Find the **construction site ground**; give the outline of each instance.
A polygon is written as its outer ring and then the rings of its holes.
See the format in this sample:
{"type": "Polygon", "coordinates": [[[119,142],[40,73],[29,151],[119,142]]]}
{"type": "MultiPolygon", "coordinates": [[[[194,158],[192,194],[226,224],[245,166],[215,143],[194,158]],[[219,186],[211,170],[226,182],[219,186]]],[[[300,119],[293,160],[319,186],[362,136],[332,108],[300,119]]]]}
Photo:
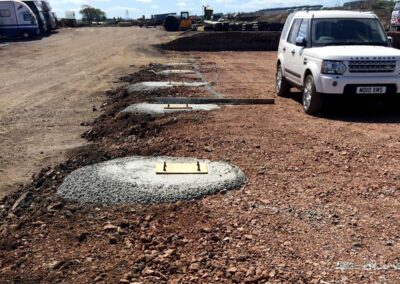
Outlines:
{"type": "MultiPolygon", "coordinates": [[[[71,122],[74,132],[62,135],[67,139],[81,131],[88,144],[68,150],[66,160],[52,168],[44,167],[29,184],[4,198],[0,206],[0,282],[9,283],[325,283],[397,283],[399,278],[400,216],[398,211],[400,192],[398,159],[400,151],[399,129],[400,111],[395,108],[385,107],[378,101],[364,98],[333,100],[334,106],[320,118],[304,115],[296,90],[290,98],[277,98],[274,105],[227,106],[213,112],[181,113],[155,117],[119,112],[129,105],[157,96],[179,96],[204,97],[210,95],[202,88],[194,89],[174,88],[168,90],[127,94],[124,87],[131,83],[164,79],[154,73],[164,68],[160,65],[145,66],[132,75],[126,59],[119,70],[126,75],[113,91],[93,97],[102,107],[94,114],[90,113],[93,102],[82,105],[82,113],[75,113],[71,122]],[[197,200],[162,204],[113,206],[85,205],[67,202],[57,197],[56,190],[67,174],[79,167],[116,158],[135,155],[146,156],[162,155],[227,161],[241,168],[247,176],[247,184],[238,190],[226,191],[197,200]],[[96,117],[85,129],[79,128],[79,123],[96,117]]],[[[164,61],[196,62],[205,79],[212,83],[215,91],[227,98],[274,98],[275,52],[187,52],[183,53],[154,53],[154,57],[164,61]]],[[[97,91],[110,88],[103,80],[97,91]]],[[[80,84],[74,83],[75,89],[80,91],[80,84]]],[[[89,84],[82,78],[81,85],[89,84]]],[[[104,65],[111,69],[112,62],[104,65]]]]}
{"type": "Polygon", "coordinates": [[[99,114],[93,110],[98,109],[104,98],[100,95],[117,80],[119,75],[123,75],[141,65],[164,60],[161,54],[150,46],[175,37],[157,29],[121,28],[80,28],[78,29],[62,29],[50,37],[39,40],[10,42],[8,46],[0,49],[0,156],[0,197],[11,191],[20,183],[28,182],[33,174],[45,166],[54,165],[62,161],[66,150],[71,149],[85,142],[79,137],[85,126],[80,126],[82,122],[92,119],[99,114]]]}

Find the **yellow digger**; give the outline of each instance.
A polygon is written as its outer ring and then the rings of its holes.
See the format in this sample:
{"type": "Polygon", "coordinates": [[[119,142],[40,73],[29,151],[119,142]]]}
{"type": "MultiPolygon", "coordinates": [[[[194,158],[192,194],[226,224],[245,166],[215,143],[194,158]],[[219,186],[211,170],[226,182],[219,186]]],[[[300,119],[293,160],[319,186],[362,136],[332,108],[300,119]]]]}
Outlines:
{"type": "Polygon", "coordinates": [[[181,19],[180,26],[180,30],[186,30],[191,29],[193,22],[191,18],[190,20],[189,13],[190,12],[181,12],[181,19]]]}

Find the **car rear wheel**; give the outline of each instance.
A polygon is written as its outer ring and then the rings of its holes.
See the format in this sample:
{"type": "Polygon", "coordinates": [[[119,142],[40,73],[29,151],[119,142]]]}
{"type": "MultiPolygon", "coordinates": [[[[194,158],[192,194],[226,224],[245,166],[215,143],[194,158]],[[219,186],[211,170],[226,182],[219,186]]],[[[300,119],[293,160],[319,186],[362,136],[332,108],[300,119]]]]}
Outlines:
{"type": "Polygon", "coordinates": [[[286,79],[283,75],[282,66],[280,65],[279,64],[277,68],[276,79],[276,90],[277,96],[282,97],[288,97],[290,93],[290,85],[286,79]]]}
{"type": "Polygon", "coordinates": [[[313,76],[311,74],[306,77],[304,85],[303,94],[303,107],[306,114],[310,114],[311,115],[316,114],[321,111],[322,107],[322,102],[320,94],[316,92],[316,90],[313,76]]]}

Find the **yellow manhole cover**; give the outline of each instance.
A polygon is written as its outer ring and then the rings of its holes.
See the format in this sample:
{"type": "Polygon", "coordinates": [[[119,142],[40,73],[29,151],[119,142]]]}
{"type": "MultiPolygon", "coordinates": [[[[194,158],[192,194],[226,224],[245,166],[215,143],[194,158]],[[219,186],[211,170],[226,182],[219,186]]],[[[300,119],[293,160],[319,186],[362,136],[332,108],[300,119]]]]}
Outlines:
{"type": "Polygon", "coordinates": [[[165,106],[164,109],[177,110],[182,110],[189,109],[187,110],[193,109],[192,107],[187,104],[169,104],[165,106]]]}
{"type": "Polygon", "coordinates": [[[171,163],[163,162],[165,163],[156,164],[156,174],[208,174],[208,171],[207,164],[198,162],[196,163],[171,163]]]}

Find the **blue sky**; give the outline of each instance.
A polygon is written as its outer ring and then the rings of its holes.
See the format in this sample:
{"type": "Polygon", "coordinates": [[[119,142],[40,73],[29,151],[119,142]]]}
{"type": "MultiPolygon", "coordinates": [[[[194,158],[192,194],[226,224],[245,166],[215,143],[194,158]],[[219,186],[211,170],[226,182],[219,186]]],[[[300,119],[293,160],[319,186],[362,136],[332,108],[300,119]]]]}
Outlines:
{"type": "Polygon", "coordinates": [[[284,7],[288,6],[321,4],[327,6],[332,6],[348,2],[344,0],[305,0],[301,1],[297,0],[208,0],[210,1],[200,0],[191,1],[185,0],[168,1],[154,0],[50,0],[54,10],[60,18],[65,17],[65,10],[76,10],[77,17],[81,6],[87,4],[101,9],[106,12],[108,17],[125,17],[127,9],[131,18],[137,18],[143,15],[149,16],[153,14],[188,11],[192,14],[202,15],[202,5],[209,5],[216,12],[241,12],[254,11],[266,8],[284,7]]]}

